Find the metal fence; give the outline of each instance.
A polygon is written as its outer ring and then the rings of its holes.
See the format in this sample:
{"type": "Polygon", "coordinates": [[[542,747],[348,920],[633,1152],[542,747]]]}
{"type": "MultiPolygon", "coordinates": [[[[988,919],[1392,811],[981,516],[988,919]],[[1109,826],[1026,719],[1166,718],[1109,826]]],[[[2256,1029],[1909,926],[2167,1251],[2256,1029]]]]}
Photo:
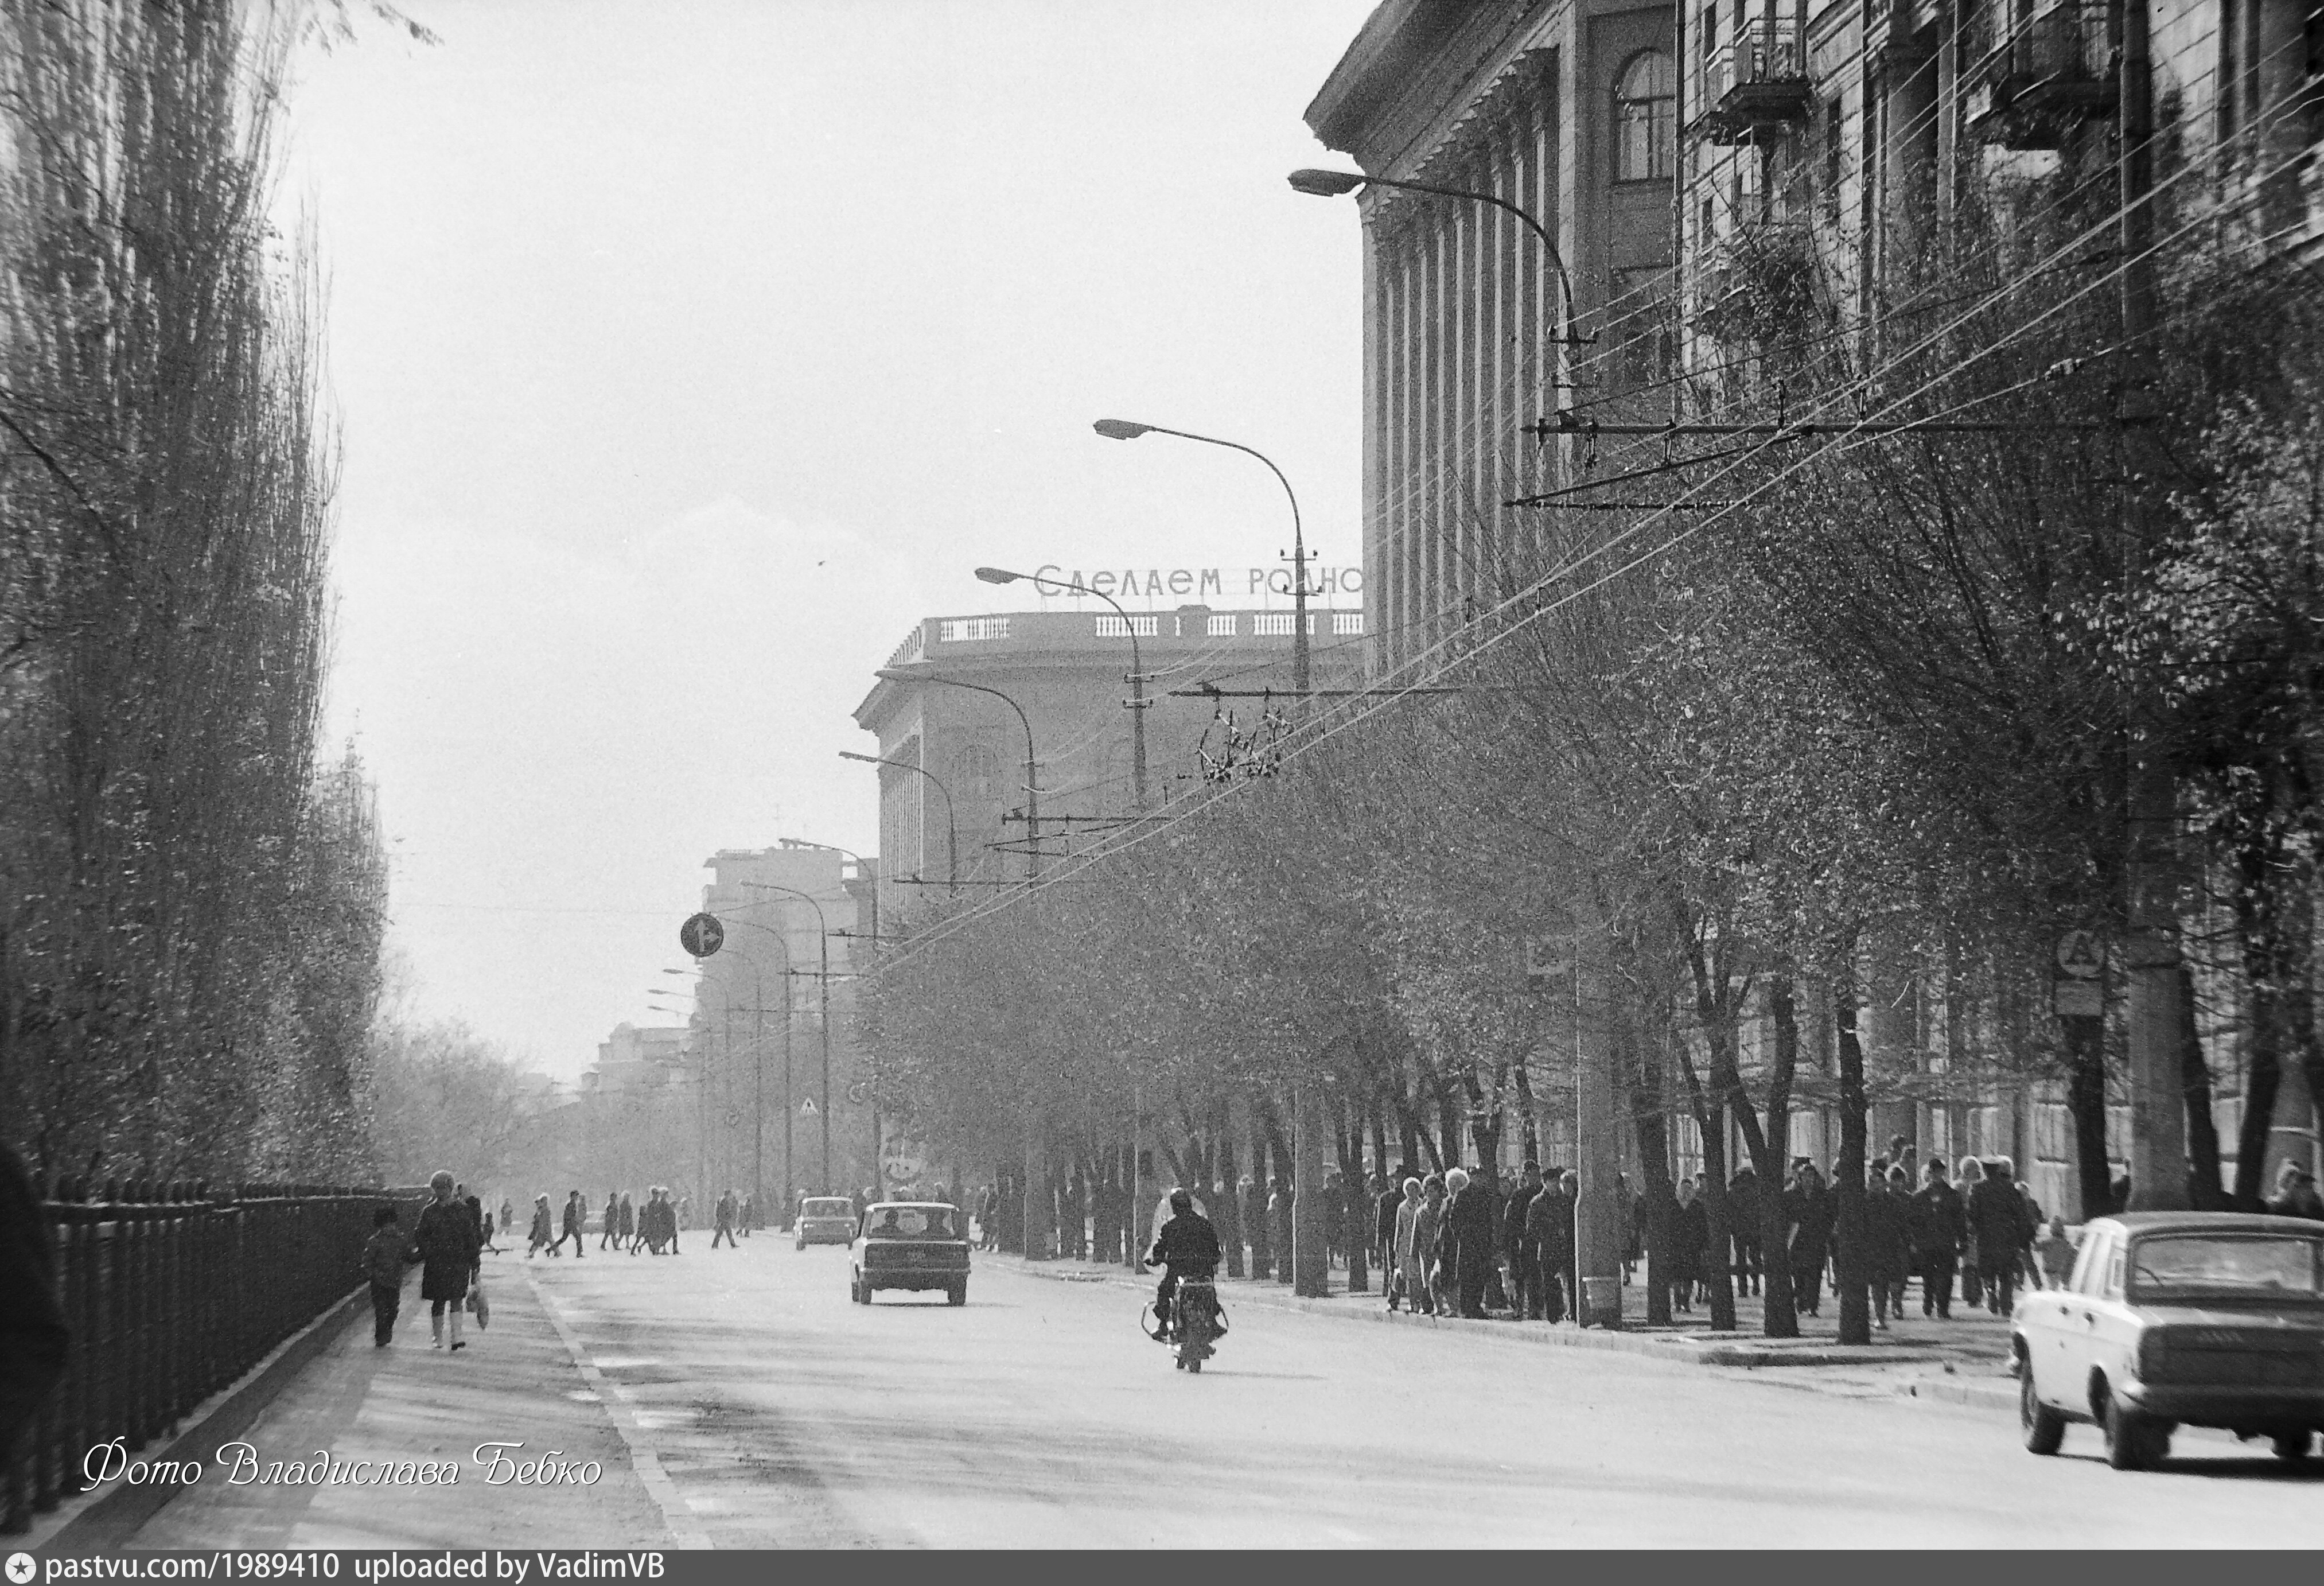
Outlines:
{"type": "Polygon", "coordinates": [[[0,1535],[27,1531],[33,1517],[87,1487],[83,1465],[89,1450],[119,1438],[131,1454],[173,1434],[182,1415],[246,1372],[282,1342],[364,1285],[359,1259],[378,1205],[395,1204],[409,1232],[429,1194],[424,1188],[365,1189],[304,1185],[60,1181],[51,1186],[43,1174],[35,1182],[52,1231],[62,1306],[71,1335],[65,1374],[0,1472],[0,1535]]]}

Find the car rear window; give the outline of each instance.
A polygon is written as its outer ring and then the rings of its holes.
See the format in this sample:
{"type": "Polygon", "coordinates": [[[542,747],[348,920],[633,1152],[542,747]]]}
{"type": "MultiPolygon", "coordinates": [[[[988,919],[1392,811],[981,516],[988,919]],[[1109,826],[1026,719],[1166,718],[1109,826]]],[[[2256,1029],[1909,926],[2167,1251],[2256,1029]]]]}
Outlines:
{"type": "Polygon", "coordinates": [[[2245,1295],[2259,1297],[2324,1297],[2324,1240],[2293,1235],[2237,1235],[2171,1234],[2138,1240],[2131,1261],[2131,1286],[2138,1297],[2149,1298],[2166,1294],[2245,1295]]]}
{"type": "Polygon", "coordinates": [[[865,1234],[872,1238],[954,1238],[951,1213],[947,1208],[890,1207],[876,1208],[868,1214],[865,1234]]]}
{"type": "Polygon", "coordinates": [[[831,1218],[853,1218],[853,1203],[843,1198],[826,1199],[810,1198],[804,1203],[802,1215],[810,1217],[831,1218]]]}

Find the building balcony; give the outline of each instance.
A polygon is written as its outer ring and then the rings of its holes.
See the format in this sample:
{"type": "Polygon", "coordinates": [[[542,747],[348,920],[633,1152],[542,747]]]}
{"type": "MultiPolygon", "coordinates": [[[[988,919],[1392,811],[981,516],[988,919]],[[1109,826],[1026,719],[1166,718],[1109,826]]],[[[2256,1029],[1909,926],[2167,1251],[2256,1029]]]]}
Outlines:
{"type": "Polygon", "coordinates": [[[1703,69],[1702,102],[1706,107],[1689,131],[1710,143],[1724,145],[1752,143],[1805,123],[1812,96],[1794,23],[1790,19],[1758,18],[1745,24],[1737,37],[1712,52],[1703,69]]]}
{"type": "Polygon", "coordinates": [[[1973,67],[1965,84],[1969,128],[1983,142],[2019,150],[2056,150],[2085,119],[2112,114],[2116,97],[2109,61],[2107,11],[2098,5],[2066,4],[2030,15],[2006,14],[1997,19],[1991,8],[1979,9],[1971,37],[1973,67]],[[2005,20],[2015,23],[2007,36],[1995,39],[1994,31],[2005,20]]]}

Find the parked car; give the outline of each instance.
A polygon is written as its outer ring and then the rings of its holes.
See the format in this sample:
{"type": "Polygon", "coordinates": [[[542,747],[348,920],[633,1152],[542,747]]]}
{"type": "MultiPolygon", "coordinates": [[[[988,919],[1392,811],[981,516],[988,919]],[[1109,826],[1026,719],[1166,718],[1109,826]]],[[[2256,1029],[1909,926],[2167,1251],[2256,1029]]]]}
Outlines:
{"type": "Polygon", "coordinates": [[[944,1290],[951,1305],[965,1304],[970,1261],[965,1214],[945,1203],[878,1203],[867,1208],[851,1252],[851,1299],[868,1305],[878,1289],[944,1290]]]}
{"type": "Polygon", "coordinates": [[[857,1223],[854,1203],[846,1196],[805,1198],[796,1223],[795,1249],[803,1249],[809,1244],[849,1244],[854,1237],[857,1223]]]}
{"type": "Polygon", "coordinates": [[[2028,1291],[2014,1307],[2012,1328],[2024,1444],[2036,1454],[2057,1452],[2069,1422],[2092,1423],[2103,1428],[2110,1463],[2116,1469],[2144,1469],[2167,1456],[2171,1434],[2180,1425],[2225,1428],[2244,1438],[2265,1436],[2284,1460],[2306,1459],[2324,1422],[2324,1224],[2301,1219],[2237,1213],[2151,1212],[2095,1219],[2087,1226],[2068,1286],[2028,1291]]]}

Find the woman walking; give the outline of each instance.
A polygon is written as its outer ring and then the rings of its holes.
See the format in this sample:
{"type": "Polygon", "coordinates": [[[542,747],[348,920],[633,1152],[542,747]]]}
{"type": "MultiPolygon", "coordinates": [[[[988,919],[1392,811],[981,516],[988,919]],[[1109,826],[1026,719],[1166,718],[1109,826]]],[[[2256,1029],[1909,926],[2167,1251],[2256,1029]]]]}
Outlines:
{"type": "Polygon", "coordinates": [[[466,1205],[453,1198],[454,1180],[448,1171],[433,1174],[429,1185],[435,1199],[422,1211],[412,1240],[423,1265],[422,1298],[429,1303],[433,1347],[445,1348],[446,1312],[449,1310],[450,1351],[466,1347],[460,1336],[463,1305],[478,1263],[480,1239],[478,1226],[466,1205]]]}
{"type": "Polygon", "coordinates": [[[619,1197],[617,1249],[625,1244],[632,1255],[637,1253],[637,1222],[635,1211],[631,1194],[624,1191],[619,1197]]]}

